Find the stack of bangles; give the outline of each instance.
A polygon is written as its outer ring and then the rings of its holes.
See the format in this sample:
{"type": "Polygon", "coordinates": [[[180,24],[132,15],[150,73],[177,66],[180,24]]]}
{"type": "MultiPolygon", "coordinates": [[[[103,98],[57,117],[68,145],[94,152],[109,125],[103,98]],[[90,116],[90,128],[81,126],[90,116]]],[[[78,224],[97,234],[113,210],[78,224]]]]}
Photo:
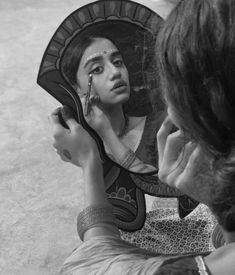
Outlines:
{"type": "Polygon", "coordinates": [[[79,213],[77,219],[77,231],[80,238],[83,242],[85,232],[90,229],[96,227],[100,224],[105,224],[109,225],[116,226],[116,221],[113,212],[112,206],[107,204],[97,204],[89,206],[79,213]]]}
{"type": "Polygon", "coordinates": [[[129,149],[125,154],[121,160],[120,159],[119,164],[123,167],[127,169],[130,168],[130,167],[133,163],[135,161],[136,157],[135,153],[130,149],[129,149]]]}

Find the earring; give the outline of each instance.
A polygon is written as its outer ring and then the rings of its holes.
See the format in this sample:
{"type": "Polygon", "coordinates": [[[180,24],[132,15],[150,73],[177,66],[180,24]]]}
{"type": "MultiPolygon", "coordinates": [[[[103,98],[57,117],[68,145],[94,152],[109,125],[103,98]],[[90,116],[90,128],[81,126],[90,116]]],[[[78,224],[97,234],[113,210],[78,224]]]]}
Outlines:
{"type": "Polygon", "coordinates": [[[100,103],[100,98],[97,94],[97,96],[95,96],[95,100],[96,104],[100,103]]]}
{"type": "Polygon", "coordinates": [[[99,104],[100,100],[100,98],[97,94],[97,96],[91,96],[89,101],[90,101],[91,104],[96,105],[94,104],[99,104]]]}

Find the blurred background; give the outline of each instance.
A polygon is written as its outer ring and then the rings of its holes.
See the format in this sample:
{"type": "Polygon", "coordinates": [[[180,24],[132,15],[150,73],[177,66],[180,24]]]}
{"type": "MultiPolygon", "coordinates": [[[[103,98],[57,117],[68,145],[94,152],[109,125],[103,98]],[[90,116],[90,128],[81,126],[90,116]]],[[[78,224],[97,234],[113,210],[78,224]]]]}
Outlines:
{"type": "MultiPolygon", "coordinates": [[[[36,84],[36,80],[41,58],[50,39],[61,22],[72,12],[81,6],[93,1],[85,0],[0,0],[0,24],[1,28],[0,51],[0,167],[0,275],[15,275],[56,274],[64,260],[79,243],[76,228],[76,217],[83,207],[83,185],[82,174],[80,169],[67,163],[62,162],[53,149],[48,115],[60,104],[36,84]]],[[[160,16],[165,17],[173,6],[175,1],[159,0],[136,0],[156,11],[160,16]]]]}

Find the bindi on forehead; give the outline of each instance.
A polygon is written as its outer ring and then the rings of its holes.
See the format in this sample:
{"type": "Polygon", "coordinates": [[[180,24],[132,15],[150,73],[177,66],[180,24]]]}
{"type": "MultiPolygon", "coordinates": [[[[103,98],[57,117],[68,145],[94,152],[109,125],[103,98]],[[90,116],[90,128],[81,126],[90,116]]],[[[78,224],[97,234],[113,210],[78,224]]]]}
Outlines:
{"type": "Polygon", "coordinates": [[[96,57],[98,57],[109,54],[115,52],[119,51],[116,49],[108,49],[106,50],[102,50],[104,51],[97,52],[91,55],[86,58],[85,63],[86,63],[90,60],[96,57]]]}

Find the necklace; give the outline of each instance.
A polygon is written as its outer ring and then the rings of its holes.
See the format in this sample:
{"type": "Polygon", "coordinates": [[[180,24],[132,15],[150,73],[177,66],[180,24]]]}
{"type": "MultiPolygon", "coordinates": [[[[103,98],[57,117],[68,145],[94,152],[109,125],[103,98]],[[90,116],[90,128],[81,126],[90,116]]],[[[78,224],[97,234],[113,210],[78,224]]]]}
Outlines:
{"type": "Polygon", "coordinates": [[[123,137],[126,133],[129,126],[129,117],[124,114],[124,124],[122,129],[118,135],[116,135],[120,138],[123,137]]]}

